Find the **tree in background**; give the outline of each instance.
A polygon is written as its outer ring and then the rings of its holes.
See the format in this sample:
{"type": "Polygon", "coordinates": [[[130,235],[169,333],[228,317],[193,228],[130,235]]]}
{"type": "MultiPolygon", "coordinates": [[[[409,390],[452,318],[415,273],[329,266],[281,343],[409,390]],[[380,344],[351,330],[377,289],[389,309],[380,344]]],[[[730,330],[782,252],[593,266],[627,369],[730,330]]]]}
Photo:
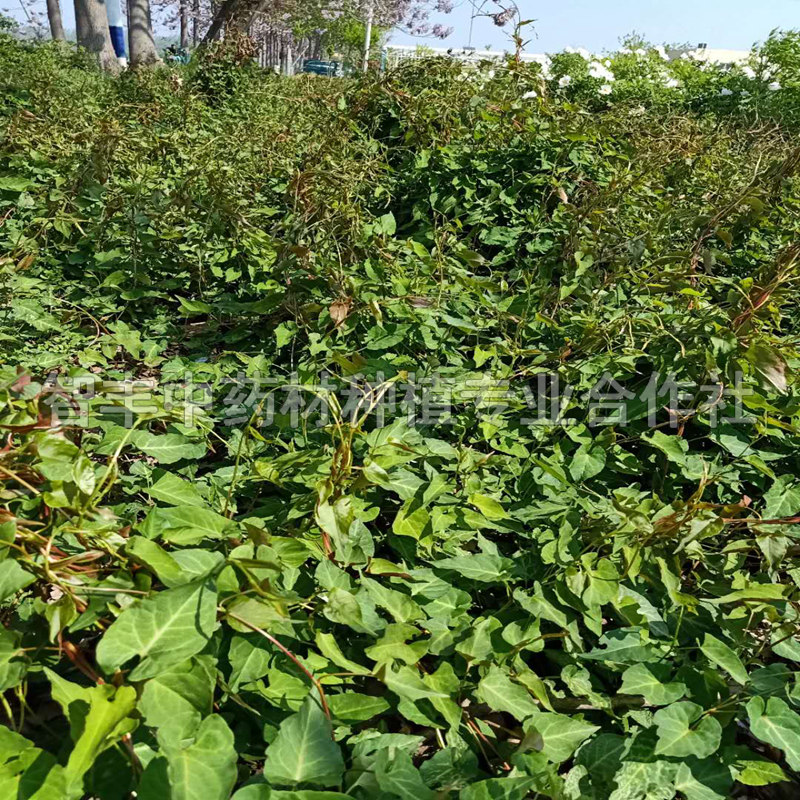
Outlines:
{"type": "Polygon", "coordinates": [[[219,6],[219,2],[214,3],[210,0],[150,0],[152,14],[158,21],[159,29],[168,29],[177,32],[180,45],[187,48],[199,44],[214,15],[214,8],[219,6]]]}
{"type": "Polygon", "coordinates": [[[50,28],[51,36],[53,40],[62,41],[66,40],[62,19],[59,0],[47,0],[47,12],[50,28]]]}
{"type": "MultiPolygon", "coordinates": [[[[453,29],[430,22],[430,11],[447,13],[453,9],[453,0],[127,0],[130,65],[142,67],[160,63],[153,32],[152,15],[157,16],[160,28],[172,29],[179,37],[180,46],[185,48],[218,38],[233,31],[247,35],[254,40],[258,61],[264,66],[280,66],[291,72],[291,65],[306,59],[336,55],[339,60],[355,64],[360,60],[364,45],[365,21],[371,8],[373,16],[373,52],[378,51],[383,36],[396,27],[414,35],[445,38],[453,29]]],[[[115,72],[119,69],[112,61],[104,31],[107,27],[104,0],[75,0],[78,43],[96,56],[104,69],[115,72]],[[89,11],[97,15],[93,24],[89,11]]],[[[34,7],[38,0],[19,0],[31,29],[40,39],[47,36],[47,23],[34,7]]],[[[58,0],[46,0],[50,34],[53,39],[65,39],[58,0]]]]}
{"type": "MultiPolygon", "coordinates": [[[[38,0],[18,0],[18,4],[24,15],[26,23],[22,28],[15,22],[13,27],[24,33],[24,35],[31,36],[36,39],[46,38],[47,26],[38,7],[38,0]]],[[[3,11],[10,11],[7,8],[3,11]]],[[[7,16],[3,19],[9,19],[7,16]]]]}
{"type": "MultiPolygon", "coordinates": [[[[74,0],[77,42],[82,47],[94,55],[103,70],[114,73],[120,71],[120,65],[114,50],[109,29],[109,19],[105,0],[74,0]]],[[[128,37],[132,66],[147,66],[161,63],[155,44],[151,19],[150,0],[127,0],[128,24],[128,37]]],[[[45,38],[46,30],[42,15],[36,9],[38,0],[18,0],[26,17],[30,29],[37,38],[45,38]]],[[[46,0],[47,12],[51,38],[62,41],[66,39],[58,0],[46,0]]],[[[187,4],[191,0],[178,0],[187,4]]],[[[122,25],[121,19],[116,25],[122,25]]],[[[188,20],[187,16],[187,33],[188,37],[188,20]]]]}
{"type": "Polygon", "coordinates": [[[99,65],[105,71],[116,75],[120,70],[120,65],[114,52],[111,41],[106,10],[103,0],[74,0],[77,38],[78,44],[94,55],[99,65]]]}
{"type": "Polygon", "coordinates": [[[200,39],[200,31],[202,23],[201,16],[201,4],[200,0],[192,0],[192,44],[196,47],[200,39]]]}
{"type": "Polygon", "coordinates": [[[150,4],[149,0],[128,0],[128,36],[130,55],[130,63],[132,67],[146,67],[160,64],[161,60],[155,46],[152,27],[150,4]]]}
{"type": "Polygon", "coordinates": [[[0,11],[0,39],[4,35],[8,35],[9,33],[17,30],[18,24],[16,20],[6,15],[0,11]]]}
{"type": "Polygon", "coordinates": [[[180,36],[180,47],[186,49],[189,45],[189,24],[190,20],[189,9],[189,0],[179,0],[179,14],[180,36]]]}
{"type": "Polygon", "coordinates": [[[223,0],[210,19],[203,41],[208,42],[220,37],[224,31],[236,30],[250,34],[257,42],[261,60],[264,65],[278,65],[288,58],[293,61],[311,57],[320,57],[324,52],[357,50],[364,45],[364,21],[371,12],[374,26],[384,32],[396,27],[418,36],[429,35],[444,39],[453,29],[429,22],[430,10],[448,13],[454,8],[451,0],[316,0],[223,0]]]}

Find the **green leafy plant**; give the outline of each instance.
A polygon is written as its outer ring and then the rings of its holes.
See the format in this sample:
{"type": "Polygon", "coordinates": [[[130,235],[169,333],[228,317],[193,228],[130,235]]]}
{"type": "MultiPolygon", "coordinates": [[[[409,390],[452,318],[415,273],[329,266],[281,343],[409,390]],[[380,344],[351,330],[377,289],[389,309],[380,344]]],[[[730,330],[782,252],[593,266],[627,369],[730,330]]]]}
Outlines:
{"type": "Polygon", "coordinates": [[[64,49],[0,40],[0,126],[0,347],[0,687],[5,726],[0,731],[0,783],[9,797],[202,799],[533,798],[638,800],[795,796],[800,768],[798,549],[798,166],[793,89],[770,89],[765,75],[665,60],[655,48],[609,54],[598,67],[578,52],[554,57],[551,67],[515,63],[468,66],[437,58],[408,63],[388,75],[339,81],[268,78],[238,51],[212,50],[190,67],[110,80],[64,49]]]}

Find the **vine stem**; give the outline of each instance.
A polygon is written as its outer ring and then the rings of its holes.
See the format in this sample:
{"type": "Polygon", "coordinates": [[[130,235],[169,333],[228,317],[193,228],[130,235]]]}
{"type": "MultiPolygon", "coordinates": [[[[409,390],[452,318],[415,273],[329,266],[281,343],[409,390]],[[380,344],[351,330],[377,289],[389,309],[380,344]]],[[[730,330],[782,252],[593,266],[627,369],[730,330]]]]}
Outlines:
{"type": "Polygon", "coordinates": [[[33,494],[38,496],[41,493],[34,486],[22,478],[16,473],[3,467],[0,467],[0,472],[1,472],[17,482],[25,488],[32,492],[33,494]]]}
{"type": "Polygon", "coordinates": [[[264,637],[277,647],[288,657],[293,661],[296,665],[309,679],[316,688],[320,696],[322,708],[327,718],[331,721],[331,715],[324,690],[321,684],[311,671],[306,668],[295,655],[282,644],[273,636],[264,630],[235,614],[219,606],[219,610],[238,622],[264,637]]]}
{"type": "Polygon", "coordinates": [[[770,519],[746,518],[721,518],[721,521],[726,524],[747,524],[770,525],[788,525],[800,523],[800,516],[770,519]]]}
{"type": "MultiPolygon", "coordinates": [[[[501,759],[501,763],[503,771],[510,771],[511,767],[506,761],[502,759],[499,752],[470,717],[464,712],[464,718],[468,726],[478,742],[482,741],[494,752],[497,757],[501,759]]],[[[483,756],[486,757],[485,751],[483,756]]]]}

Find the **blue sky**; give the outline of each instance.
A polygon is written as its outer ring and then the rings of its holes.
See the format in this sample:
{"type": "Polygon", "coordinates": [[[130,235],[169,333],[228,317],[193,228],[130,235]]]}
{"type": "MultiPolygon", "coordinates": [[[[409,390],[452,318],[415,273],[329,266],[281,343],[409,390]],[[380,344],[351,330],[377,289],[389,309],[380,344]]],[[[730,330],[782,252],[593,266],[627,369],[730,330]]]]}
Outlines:
{"type": "MultiPolygon", "coordinates": [[[[773,28],[800,28],[800,0],[656,0],[517,0],[524,17],[537,19],[529,33],[531,41],[527,49],[532,52],[553,52],[569,45],[596,51],[615,48],[621,36],[636,30],[654,43],[708,43],[710,47],[747,49],[756,41],[763,40],[773,28]]],[[[473,2],[480,4],[483,0],[454,0],[456,7],[450,15],[433,15],[432,20],[456,28],[447,40],[420,39],[399,33],[393,34],[391,41],[398,44],[426,43],[436,46],[460,47],[467,44],[473,2]]],[[[490,44],[495,50],[510,47],[506,31],[493,25],[489,19],[477,17],[474,22],[473,45],[480,49],[490,44]]],[[[74,27],[72,0],[61,0],[65,26],[74,27]]],[[[0,0],[0,9],[7,8],[17,19],[23,19],[18,0],[0,0]]],[[[492,0],[486,1],[486,11],[493,7],[492,0]]],[[[44,14],[45,2],[41,0],[38,4],[44,14]]]]}
{"type": "MultiPolygon", "coordinates": [[[[612,49],[617,45],[620,37],[635,30],[655,43],[708,43],[709,47],[747,49],[756,41],[764,39],[773,28],[800,28],[800,0],[660,0],[516,0],[524,18],[536,18],[527,50],[534,52],[553,52],[569,45],[593,50],[612,49]]],[[[471,0],[454,0],[457,6],[450,15],[434,15],[433,20],[456,28],[454,33],[442,43],[426,39],[433,46],[465,46],[467,42],[472,5],[471,0]]],[[[472,44],[480,49],[490,43],[495,50],[508,46],[507,34],[485,18],[475,18],[472,44]]],[[[394,34],[392,43],[410,44],[417,40],[407,35],[394,34]]],[[[490,0],[486,4],[486,11],[494,6],[490,0]]]]}

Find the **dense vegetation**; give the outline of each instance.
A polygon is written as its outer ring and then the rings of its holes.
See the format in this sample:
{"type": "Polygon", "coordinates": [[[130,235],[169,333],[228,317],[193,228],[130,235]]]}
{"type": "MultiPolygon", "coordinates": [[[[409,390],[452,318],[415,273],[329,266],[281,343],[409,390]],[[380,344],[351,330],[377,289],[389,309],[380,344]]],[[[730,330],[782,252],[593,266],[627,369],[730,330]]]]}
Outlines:
{"type": "Polygon", "coordinates": [[[544,68],[516,63],[474,69],[438,59],[410,63],[389,75],[349,82],[277,78],[248,65],[246,42],[218,46],[182,69],[104,78],[70,50],[0,40],[0,477],[0,686],[6,726],[0,730],[2,797],[207,800],[378,798],[650,798],[795,797],[800,773],[799,527],[800,405],[797,385],[800,47],[791,35],[771,39],[750,65],[726,70],[630,47],[604,61],[564,52],[544,68]]]}

